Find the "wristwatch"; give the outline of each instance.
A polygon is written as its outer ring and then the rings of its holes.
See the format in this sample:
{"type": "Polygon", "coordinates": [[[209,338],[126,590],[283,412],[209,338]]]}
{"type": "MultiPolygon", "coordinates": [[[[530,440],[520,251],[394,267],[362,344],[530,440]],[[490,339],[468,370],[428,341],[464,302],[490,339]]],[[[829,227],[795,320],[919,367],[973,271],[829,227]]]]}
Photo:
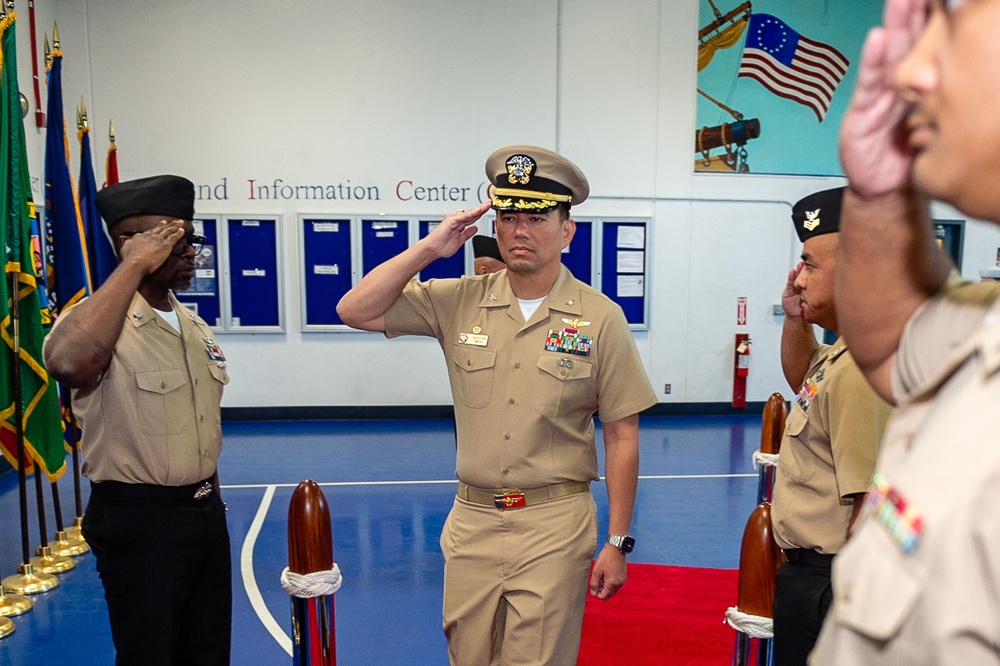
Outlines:
{"type": "Polygon", "coordinates": [[[623,554],[627,554],[633,551],[635,543],[635,539],[628,535],[609,535],[607,538],[607,543],[620,550],[623,554]]]}

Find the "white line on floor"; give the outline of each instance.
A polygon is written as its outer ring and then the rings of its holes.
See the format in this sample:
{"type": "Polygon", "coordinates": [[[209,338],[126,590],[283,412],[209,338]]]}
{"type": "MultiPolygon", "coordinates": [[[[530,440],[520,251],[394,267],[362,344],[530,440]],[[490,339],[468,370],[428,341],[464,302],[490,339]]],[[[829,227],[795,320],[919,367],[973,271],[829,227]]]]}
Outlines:
{"type": "MultiPolygon", "coordinates": [[[[276,486],[271,484],[263,486],[253,486],[266,488],[265,492],[253,521],[243,542],[241,553],[241,572],[245,590],[249,600],[257,615],[264,626],[290,657],[293,653],[292,640],[271,614],[260,592],[254,576],[253,563],[253,556],[254,546],[273,498],[276,486]]],[[[233,488],[250,487],[248,486],[229,486],[233,488]]]]}
{"type": "MultiPolygon", "coordinates": [[[[445,480],[420,480],[398,481],[355,481],[333,482],[319,482],[318,486],[334,487],[357,486],[425,485],[432,484],[457,484],[455,478],[445,480]]],[[[757,473],[747,473],[743,474],[702,474],[680,475],[640,475],[639,480],[675,480],[696,479],[741,478],[758,477],[757,473]]],[[[278,484],[224,484],[220,487],[227,489],[292,488],[297,487],[297,483],[280,483],[278,484]]]]}

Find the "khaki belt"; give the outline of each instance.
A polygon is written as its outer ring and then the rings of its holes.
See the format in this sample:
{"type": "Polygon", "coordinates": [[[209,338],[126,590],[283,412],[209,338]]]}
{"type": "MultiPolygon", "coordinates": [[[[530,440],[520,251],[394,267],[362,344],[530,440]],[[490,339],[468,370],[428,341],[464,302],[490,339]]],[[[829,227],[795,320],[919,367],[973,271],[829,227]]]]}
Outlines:
{"type": "Polygon", "coordinates": [[[515,509],[542,503],[563,497],[589,491],[589,483],[570,481],[538,488],[524,489],[505,489],[488,490],[471,487],[460,481],[458,485],[457,498],[479,505],[492,507],[502,510],[515,509]]]}

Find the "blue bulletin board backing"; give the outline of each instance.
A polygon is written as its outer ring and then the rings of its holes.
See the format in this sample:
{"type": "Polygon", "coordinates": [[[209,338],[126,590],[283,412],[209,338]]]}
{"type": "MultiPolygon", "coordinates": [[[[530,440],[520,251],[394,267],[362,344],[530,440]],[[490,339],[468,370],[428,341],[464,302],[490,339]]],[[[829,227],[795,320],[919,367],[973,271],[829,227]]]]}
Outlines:
{"type": "Polygon", "coordinates": [[[221,307],[220,280],[221,271],[219,250],[220,250],[218,218],[204,218],[193,219],[194,233],[203,235],[206,239],[202,249],[195,259],[195,274],[188,289],[175,291],[178,301],[193,310],[210,326],[217,329],[222,328],[223,324],[221,307]]]}
{"type": "Polygon", "coordinates": [[[639,221],[605,221],[602,226],[601,271],[601,291],[621,306],[629,324],[638,327],[646,327],[647,272],[648,268],[647,223],[639,221]]]}
{"type": "Polygon", "coordinates": [[[303,295],[303,329],[307,331],[311,327],[340,326],[344,323],[336,313],[336,306],[340,299],[352,286],[352,224],[349,218],[300,217],[301,255],[303,295]]]}
{"type": "Polygon", "coordinates": [[[576,220],[576,230],[573,238],[567,249],[562,252],[562,262],[570,271],[575,278],[593,287],[593,244],[592,240],[593,226],[592,222],[588,220],[576,220]]]}
{"type": "Polygon", "coordinates": [[[226,222],[227,228],[230,304],[230,329],[258,328],[263,331],[280,331],[283,327],[280,297],[280,272],[278,264],[279,249],[278,220],[274,218],[228,218],[226,222]]]}
{"type": "MultiPolygon", "coordinates": [[[[440,278],[457,278],[466,273],[466,256],[472,242],[466,244],[451,257],[437,259],[423,269],[418,276],[419,280],[423,281],[440,278]]],[[[430,232],[441,220],[419,220],[419,238],[425,238],[430,232]]]]}
{"type": "Polygon", "coordinates": [[[362,277],[386,260],[403,252],[409,245],[409,221],[404,219],[373,220],[367,219],[362,221],[361,241],[362,245],[362,277]]]}

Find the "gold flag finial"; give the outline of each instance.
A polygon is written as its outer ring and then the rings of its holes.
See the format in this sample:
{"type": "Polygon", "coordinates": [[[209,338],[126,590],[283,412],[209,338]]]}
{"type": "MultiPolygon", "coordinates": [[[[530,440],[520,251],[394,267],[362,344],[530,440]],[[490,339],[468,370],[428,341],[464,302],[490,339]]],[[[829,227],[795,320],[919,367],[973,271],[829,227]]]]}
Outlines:
{"type": "Polygon", "coordinates": [[[81,97],[81,129],[85,128],[89,128],[88,117],[86,106],[85,102],[83,97],[81,97]]]}
{"type": "Polygon", "coordinates": [[[44,58],[46,70],[50,68],[52,63],[51,50],[49,45],[48,36],[44,34],[44,58]]]}
{"type": "Polygon", "coordinates": [[[54,22],[53,39],[53,50],[60,50],[60,42],[57,22],[54,22]]]}
{"type": "Polygon", "coordinates": [[[76,117],[78,131],[83,129],[83,120],[81,111],[80,107],[76,107],[76,117]]]}
{"type": "Polygon", "coordinates": [[[116,145],[115,144],[115,132],[114,127],[112,121],[109,120],[109,138],[112,146],[116,145]]]}
{"type": "Polygon", "coordinates": [[[13,14],[15,8],[15,4],[13,0],[7,0],[6,4],[8,11],[8,13],[13,14]]]}

